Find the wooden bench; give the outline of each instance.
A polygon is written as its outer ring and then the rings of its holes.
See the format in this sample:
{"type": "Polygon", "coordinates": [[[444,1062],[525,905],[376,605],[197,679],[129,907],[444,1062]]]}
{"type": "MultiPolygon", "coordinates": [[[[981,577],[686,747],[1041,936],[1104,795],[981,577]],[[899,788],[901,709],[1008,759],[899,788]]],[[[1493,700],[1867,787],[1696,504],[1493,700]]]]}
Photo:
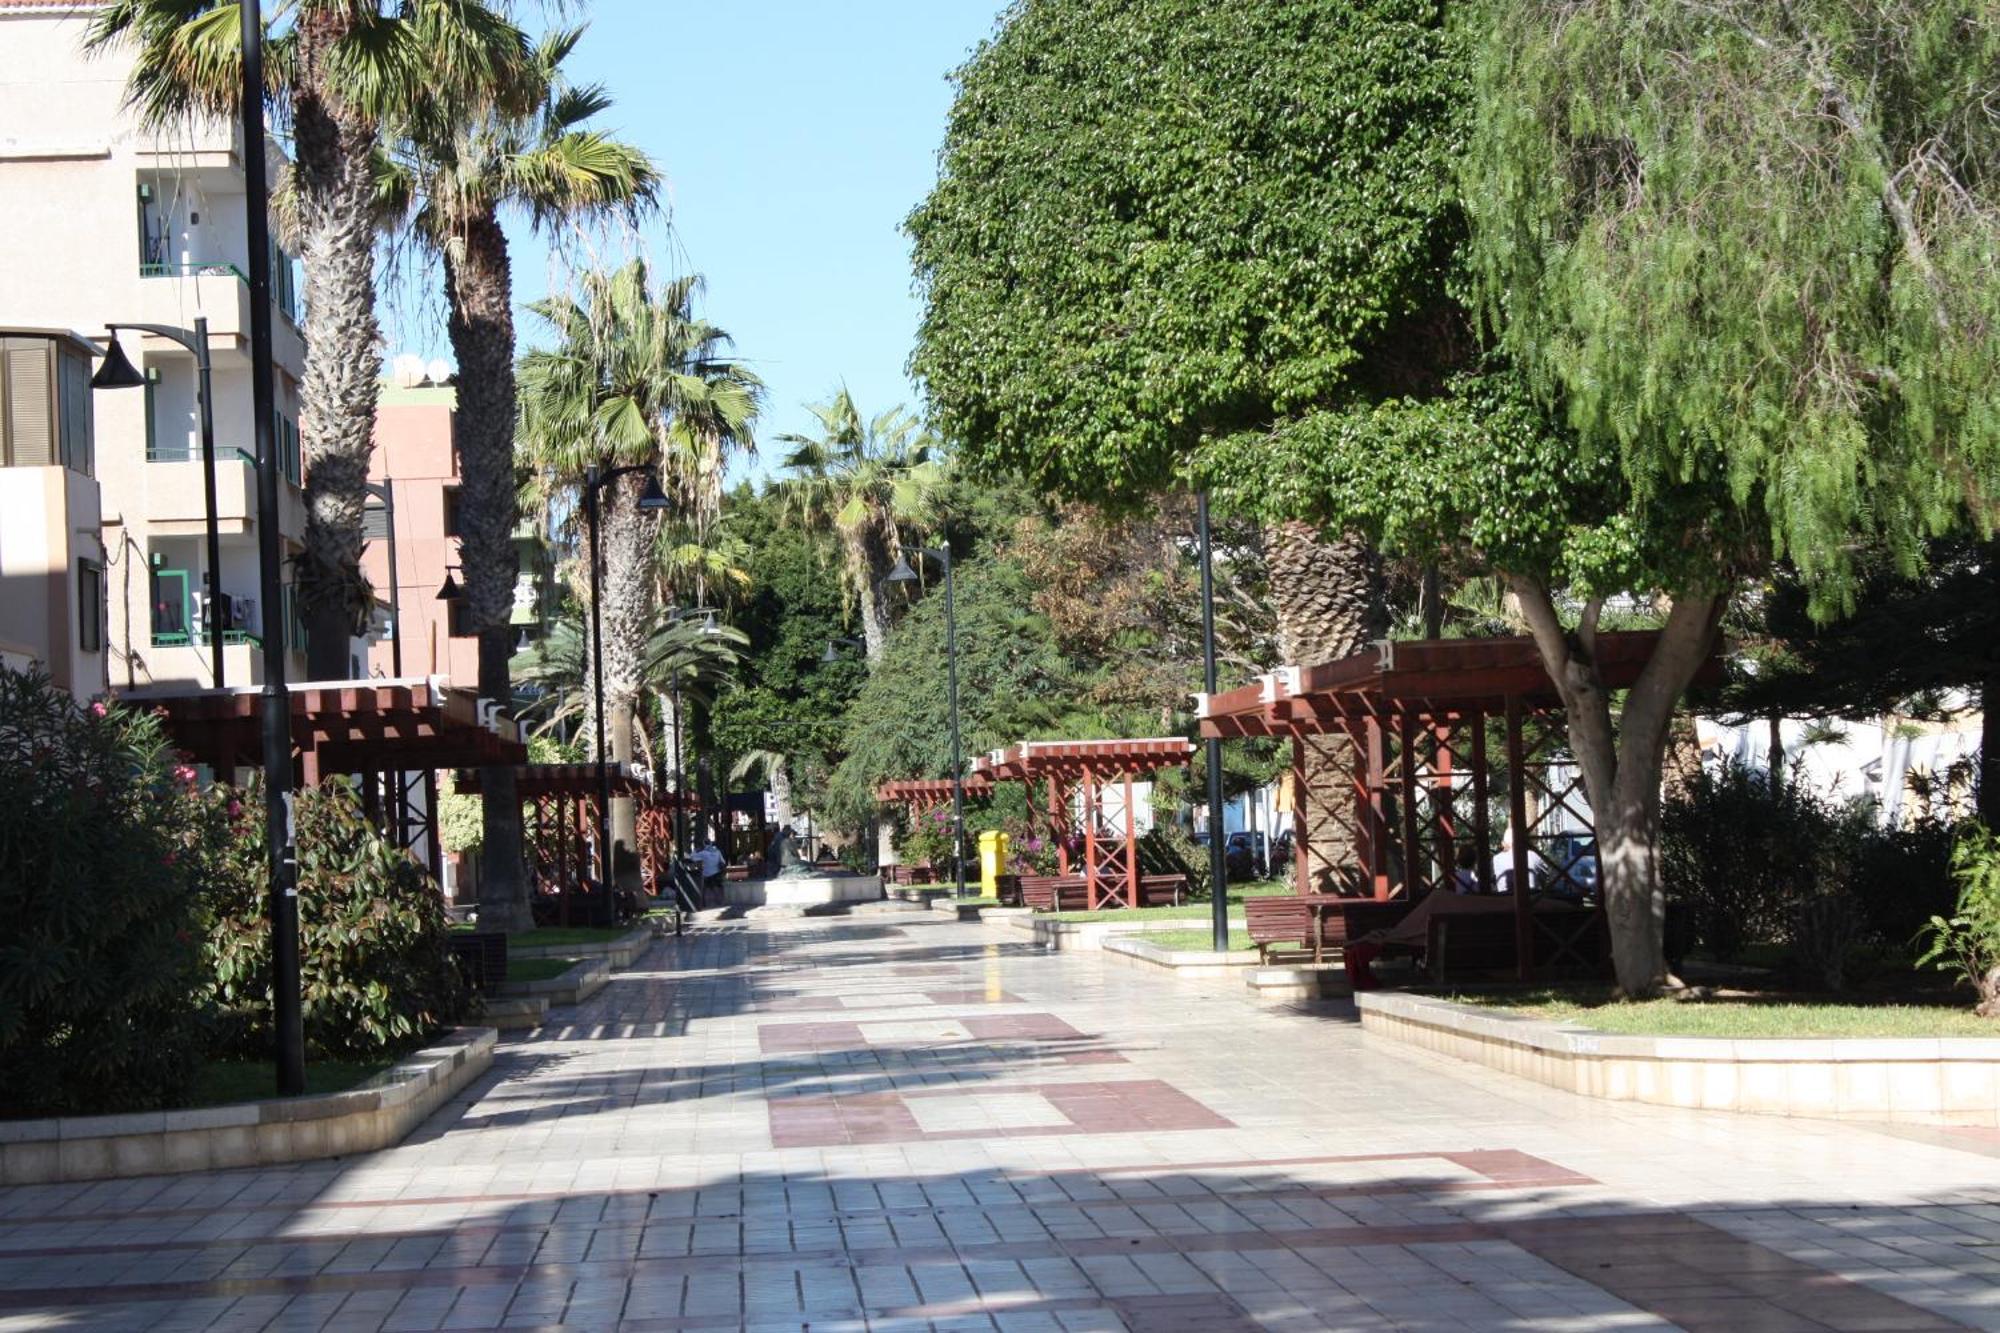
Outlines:
{"type": "MultiPolygon", "coordinates": [[[[1065,876],[1027,876],[1011,877],[1018,881],[1021,904],[1039,911],[1077,911],[1090,910],[1088,882],[1081,874],[1065,876]]],[[[1187,888],[1186,875],[1174,874],[1141,875],[1138,884],[1138,907],[1178,906],[1187,888]]],[[[1121,882],[1115,890],[1122,901],[1124,886],[1121,882]]],[[[1003,884],[1001,891],[1003,903],[1008,890],[1003,884]]]]}
{"type": "MultiPolygon", "coordinates": [[[[1425,963],[1433,981],[1441,982],[1454,975],[1491,972],[1517,973],[1516,921],[1511,913],[1482,916],[1438,916],[1429,923],[1425,963]]],[[[1595,909],[1581,908],[1571,911],[1538,911],[1534,914],[1533,965],[1538,973],[1562,972],[1595,976],[1609,957],[1607,936],[1595,909]]]]}
{"type": "Polygon", "coordinates": [[[887,883],[894,886],[910,886],[937,882],[935,867],[925,863],[915,864],[896,864],[886,867],[887,883]]]}
{"type": "Polygon", "coordinates": [[[1309,956],[1313,937],[1313,914],[1308,904],[1298,896],[1247,897],[1243,902],[1247,933],[1259,952],[1261,963],[1271,963],[1273,946],[1290,943],[1301,956],[1309,956]]]}
{"type": "Polygon", "coordinates": [[[1416,905],[1407,899],[1332,898],[1328,895],[1299,896],[1276,895],[1244,899],[1246,930],[1268,964],[1274,944],[1296,943],[1298,956],[1311,959],[1314,953],[1314,913],[1320,915],[1320,960],[1338,956],[1348,942],[1376,930],[1392,926],[1416,905]]]}

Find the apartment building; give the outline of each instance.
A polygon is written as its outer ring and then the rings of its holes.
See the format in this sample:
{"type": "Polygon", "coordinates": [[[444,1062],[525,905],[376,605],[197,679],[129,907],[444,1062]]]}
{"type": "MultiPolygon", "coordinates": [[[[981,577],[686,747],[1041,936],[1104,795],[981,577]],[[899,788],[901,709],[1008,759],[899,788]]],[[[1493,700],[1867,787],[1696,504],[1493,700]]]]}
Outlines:
{"type": "MultiPolygon", "coordinates": [[[[303,644],[288,589],[279,607],[259,606],[257,485],[248,345],[250,316],[242,151],[233,127],[208,121],[157,131],[142,128],[123,100],[130,55],[113,51],[89,56],[81,49],[96,3],[0,0],[0,214],[9,218],[9,273],[0,290],[0,325],[75,331],[103,343],[108,324],[156,324],[191,332],[198,317],[206,320],[216,444],[219,605],[209,606],[196,356],[174,339],[127,330],[117,336],[146,383],[140,388],[94,392],[95,474],[100,493],[109,685],[116,688],[164,684],[211,685],[210,635],[223,635],[228,685],[260,683],[262,638],[276,632],[293,648],[287,674],[303,675],[303,644]]],[[[286,552],[295,550],[304,528],[297,407],[303,356],[294,262],[280,251],[255,260],[271,266],[277,310],[274,333],[276,409],[273,431],[284,479],[276,521],[286,552]]],[[[0,530],[15,527],[11,499],[0,530]]]]}
{"type": "MultiPolygon", "coordinates": [[[[459,580],[458,505],[460,473],[455,431],[456,393],[440,364],[421,371],[398,364],[398,374],[381,387],[370,479],[374,490],[368,517],[370,541],[364,552],[363,569],[381,602],[391,603],[401,627],[401,675],[443,675],[456,685],[477,685],[477,643],[465,621],[462,598],[438,595],[459,580]],[[394,529],[393,597],[388,534],[392,506],[394,529]]],[[[512,620],[523,635],[532,633],[548,609],[554,583],[547,548],[531,522],[524,522],[514,535],[519,567],[512,620]]],[[[371,640],[368,666],[371,675],[397,675],[397,646],[391,634],[371,640]]]]}
{"type": "Polygon", "coordinates": [[[39,663],[57,684],[81,700],[106,690],[105,553],[100,537],[100,496],[95,478],[90,379],[94,346],[73,332],[45,329],[0,329],[0,662],[19,671],[39,663]]]}

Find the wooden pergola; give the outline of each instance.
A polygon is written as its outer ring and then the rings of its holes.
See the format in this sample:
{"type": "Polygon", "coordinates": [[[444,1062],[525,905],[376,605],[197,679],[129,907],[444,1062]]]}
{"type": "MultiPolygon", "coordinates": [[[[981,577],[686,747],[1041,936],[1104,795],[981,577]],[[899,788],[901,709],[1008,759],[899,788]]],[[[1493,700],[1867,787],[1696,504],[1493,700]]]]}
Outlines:
{"type": "MultiPolygon", "coordinates": [[[[597,847],[598,768],[595,763],[516,764],[514,772],[518,797],[533,809],[523,823],[531,869],[541,892],[570,896],[587,894],[586,880],[606,881],[597,847]]],[[[609,784],[613,798],[629,798],[636,802],[642,880],[649,894],[657,896],[666,890],[673,848],[673,811],[694,809],[695,803],[685,795],[656,791],[642,771],[631,765],[610,765],[609,784]]],[[[454,787],[459,792],[478,795],[483,789],[478,769],[455,774],[454,787]]]]}
{"type": "MultiPolygon", "coordinates": [[[[953,798],[954,782],[949,778],[894,780],[880,784],[876,793],[878,802],[907,805],[913,814],[921,814],[950,802],[953,798]]],[[[966,798],[983,798],[991,795],[994,788],[990,777],[975,773],[963,778],[963,791],[966,798]]]]}
{"type": "Polygon", "coordinates": [[[1060,875],[1082,874],[1090,909],[1138,905],[1141,870],[1134,816],[1134,783],[1167,768],[1188,765],[1194,753],[1194,744],[1182,737],[1159,738],[1076,741],[1026,741],[995,750],[973,762],[974,774],[989,783],[1016,781],[1029,785],[1033,812],[1032,787],[1039,782],[1046,782],[1045,816],[1058,853],[1060,875]],[[1116,828],[1105,821],[1102,798],[1107,785],[1122,785],[1121,815],[1116,828]],[[1080,833],[1082,866],[1073,870],[1070,847],[1079,839],[1070,816],[1072,797],[1080,792],[1083,819],[1080,833]]]}
{"type": "MultiPolygon", "coordinates": [[[[399,847],[418,849],[434,878],[440,874],[441,851],[436,834],[436,769],[523,762],[527,753],[517,723],[481,702],[474,691],[429,678],[304,683],[287,691],[296,783],[314,786],[330,775],[353,775],[360,780],[367,813],[399,847]],[[385,788],[390,808],[381,806],[385,788]]],[[[261,686],[216,689],[149,687],[120,692],[124,700],[154,709],[175,748],[229,782],[239,768],[261,765],[263,701],[261,686]]]]}
{"type": "MultiPolygon", "coordinates": [[[[1508,638],[1380,642],[1352,657],[1314,666],[1287,666],[1233,690],[1195,697],[1203,737],[1271,737],[1291,740],[1295,884],[1301,896],[1325,892],[1366,900],[1415,899],[1435,888],[1451,888],[1460,850],[1472,848],[1480,891],[1494,891],[1493,836],[1495,793],[1506,803],[1506,826],[1514,830],[1510,868],[1515,886],[1529,885],[1531,860],[1564,833],[1576,836],[1592,827],[1580,772],[1566,754],[1561,703],[1532,639],[1508,638]],[[1342,758],[1351,753],[1351,791],[1314,809],[1306,788],[1314,758],[1342,758]],[[1350,861],[1315,876],[1310,852],[1317,839],[1353,849],[1350,861]],[[1490,725],[1500,726],[1501,756],[1490,755],[1490,725]]],[[[1659,637],[1654,632],[1604,632],[1596,639],[1596,662],[1607,688],[1626,688],[1639,679],[1659,637]]],[[[1528,892],[1513,894],[1516,969],[1524,979],[1532,973],[1538,929],[1552,929],[1533,908],[1528,892]]],[[[1564,856],[1542,856],[1552,886],[1585,897],[1564,856]]],[[[1720,664],[1711,657],[1698,679],[1714,680],[1720,664]]]]}

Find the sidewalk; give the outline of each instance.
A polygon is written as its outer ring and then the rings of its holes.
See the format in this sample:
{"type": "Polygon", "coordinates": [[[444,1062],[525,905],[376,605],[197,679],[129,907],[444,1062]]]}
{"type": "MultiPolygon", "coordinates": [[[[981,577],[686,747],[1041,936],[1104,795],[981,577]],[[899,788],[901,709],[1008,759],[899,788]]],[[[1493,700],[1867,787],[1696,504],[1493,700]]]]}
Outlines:
{"type": "Polygon", "coordinates": [[[1363,1037],[1342,1005],[1258,1008],[1238,981],[1176,982],[1109,954],[1040,954],[1015,931],[915,913],[705,927],[656,947],[563,1023],[503,1044],[493,1072],[397,1150],[288,1169],[0,1190],[0,1330],[41,1329],[1218,1330],[1860,1330],[2000,1329],[2000,1132],[1898,1130],[1597,1103],[1363,1037]]]}

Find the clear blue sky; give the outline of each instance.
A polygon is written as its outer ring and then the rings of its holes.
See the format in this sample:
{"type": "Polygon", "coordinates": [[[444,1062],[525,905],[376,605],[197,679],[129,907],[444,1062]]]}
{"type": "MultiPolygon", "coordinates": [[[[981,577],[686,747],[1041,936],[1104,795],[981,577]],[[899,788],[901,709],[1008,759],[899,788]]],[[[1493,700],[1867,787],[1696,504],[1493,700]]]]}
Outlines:
{"type": "MultiPolygon", "coordinates": [[[[765,378],[771,393],[761,436],[808,429],[805,403],[830,397],[844,381],[865,414],[916,398],[903,372],[919,313],[900,221],[929,189],[952,93],[946,77],[994,27],[1003,0],[597,0],[584,12],[590,28],[568,65],[577,82],[602,82],[616,101],[602,122],[647,149],[664,170],[670,186],[671,220],[649,227],[643,246],[656,271],[697,271],[708,280],[704,314],[735,335],[738,352],[765,378]]],[[[407,303],[386,321],[391,351],[449,356],[435,301],[420,308],[407,303]]],[[[511,221],[517,293],[523,302],[545,294],[552,272],[543,245],[511,221]]],[[[523,346],[542,334],[536,320],[519,325],[523,346]]],[[[778,451],[767,446],[760,473],[778,451]]]]}

